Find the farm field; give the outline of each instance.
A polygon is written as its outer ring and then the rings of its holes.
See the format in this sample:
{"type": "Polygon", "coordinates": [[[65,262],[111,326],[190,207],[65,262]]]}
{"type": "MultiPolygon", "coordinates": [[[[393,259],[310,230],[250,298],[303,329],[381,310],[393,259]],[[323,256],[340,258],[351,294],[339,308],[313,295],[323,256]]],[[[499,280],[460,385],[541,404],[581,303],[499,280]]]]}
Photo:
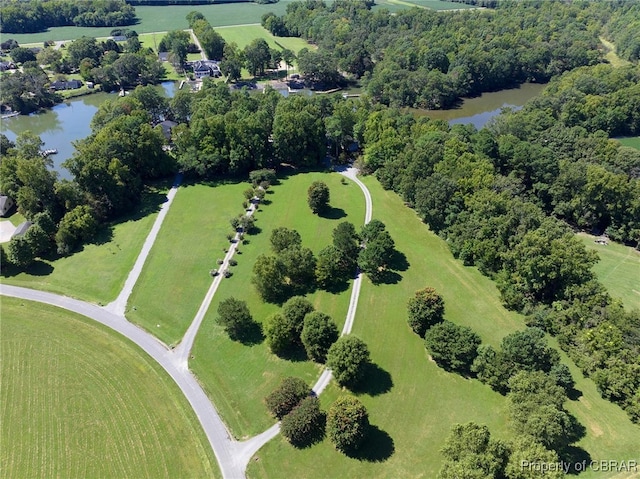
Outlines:
{"type": "Polygon", "coordinates": [[[243,191],[249,187],[248,183],[214,185],[182,185],[179,189],[128,302],[126,315],[129,320],[142,326],[170,346],[180,340],[196,313],[212,280],[208,272],[216,266],[216,259],[224,257],[223,247],[227,245],[226,235],[232,231],[229,219],[242,213],[243,191]]]}
{"type": "Polygon", "coordinates": [[[3,478],[52,477],[126,477],[147,478],[170,477],[221,477],[209,444],[186,399],[164,370],[127,340],[105,327],[77,315],[43,304],[3,297],[1,307],[2,318],[0,340],[2,383],[0,390],[1,443],[0,456],[3,478]]]}
{"type": "Polygon", "coordinates": [[[82,250],[71,255],[52,260],[39,260],[25,271],[16,275],[2,276],[2,283],[49,291],[100,304],[106,304],[115,299],[123,286],[130,271],[154,222],[161,203],[166,200],[167,184],[150,190],[144,195],[142,204],[137,213],[113,226],[110,230],[105,230],[94,243],[84,245],[82,250]]]}
{"type": "Polygon", "coordinates": [[[618,138],[618,140],[622,145],[638,149],[640,150],[640,136],[636,137],[634,137],[618,138]]]}
{"type": "Polygon", "coordinates": [[[585,233],[578,234],[588,248],[598,253],[600,260],[593,268],[598,278],[608,290],[612,297],[621,299],[627,309],[640,309],[640,268],[640,251],[624,245],[610,241],[607,245],[595,244],[596,237],[585,233]]]}
{"type": "MultiPolygon", "coordinates": [[[[496,346],[503,336],[524,327],[521,316],[503,309],[495,285],[473,268],[465,267],[453,258],[445,242],[434,235],[394,193],[383,190],[376,180],[368,177],[363,179],[372,193],[374,204],[374,217],[385,222],[399,250],[406,255],[409,269],[400,271],[397,284],[372,285],[367,279],[363,284],[353,332],[367,343],[372,353],[372,360],[382,371],[370,386],[372,391],[360,393],[359,397],[368,408],[371,424],[375,425],[374,442],[367,457],[350,458],[336,451],[328,439],[310,448],[299,450],[292,447],[281,436],[267,444],[250,463],[248,473],[249,478],[297,477],[302,470],[307,478],[369,477],[384,478],[411,477],[435,477],[443,459],[438,451],[453,424],[471,421],[488,425],[493,437],[509,440],[512,436],[506,418],[506,399],[478,381],[445,372],[429,360],[421,339],[411,332],[406,322],[405,303],[415,290],[430,286],[435,287],[445,298],[445,318],[473,328],[485,342],[496,346]],[[331,466],[317,467],[318,463],[331,466]]],[[[567,405],[587,428],[587,435],[580,443],[596,459],[637,455],[633,445],[640,429],[631,423],[621,409],[601,399],[591,381],[582,378],[573,364],[569,363],[582,395],[581,401],[567,405]]],[[[341,392],[334,382],[320,398],[325,411],[341,392]]],[[[598,473],[589,477],[606,477],[598,473]]]]}
{"type": "MultiPolygon", "coordinates": [[[[187,13],[195,10],[201,12],[214,28],[233,25],[259,25],[264,14],[270,12],[280,15],[286,14],[287,5],[296,0],[280,0],[276,3],[270,4],[242,3],[226,3],[211,5],[184,5],[150,6],[135,6],[136,14],[139,20],[137,24],[126,27],[136,30],[139,34],[154,32],[164,32],[177,29],[185,29],[189,27],[186,18],[187,13]]],[[[113,27],[79,27],[67,26],[52,28],[45,32],[22,34],[6,34],[7,38],[13,38],[21,44],[40,43],[50,40],[72,40],[82,36],[103,37],[108,37],[113,27]]],[[[434,0],[379,0],[372,9],[385,9],[394,12],[418,6],[441,10],[470,8],[464,4],[434,0]]]]}
{"type": "MultiPolygon", "coordinates": [[[[301,234],[303,246],[308,247],[316,254],[332,241],[332,230],[340,221],[350,221],[358,228],[364,223],[364,198],[358,186],[347,180],[342,184],[340,175],[333,173],[306,173],[294,175],[269,189],[274,193],[265,195],[272,203],[261,207],[256,214],[256,225],[261,231],[256,235],[247,236],[249,243],[240,245],[241,254],[234,256],[238,263],[231,278],[223,280],[209,309],[195,342],[190,365],[231,431],[239,439],[262,432],[274,423],[263,402],[263,398],[278,386],[282,378],[291,375],[303,378],[311,387],[319,375],[321,369],[312,362],[283,360],[270,353],[264,340],[251,346],[232,341],[216,323],[217,307],[221,300],[231,296],[246,301],[255,321],[262,322],[270,314],[280,309],[277,305],[263,303],[250,282],[253,265],[258,255],[270,252],[269,238],[272,230],[280,225],[295,229],[301,234]],[[333,219],[312,215],[306,201],[307,189],[313,180],[323,180],[330,188],[333,219]]],[[[319,290],[308,296],[318,310],[330,315],[341,330],[347,312],[351,291],[350,287],[336,295],[319,290]]]]}

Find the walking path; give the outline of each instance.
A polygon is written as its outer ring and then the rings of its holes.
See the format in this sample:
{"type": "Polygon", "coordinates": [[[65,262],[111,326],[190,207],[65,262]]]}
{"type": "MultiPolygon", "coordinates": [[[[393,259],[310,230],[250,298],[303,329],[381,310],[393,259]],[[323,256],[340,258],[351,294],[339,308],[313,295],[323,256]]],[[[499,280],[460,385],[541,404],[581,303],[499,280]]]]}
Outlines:
{"type": "MultiPolygon", "coordinates": [[[[56,294],[25,288],[0,284],[0,294],[53,305],[77,313],[94,320],[118,332],[135,343],[161,365],[174,380],[190,403],[200,422],[212,448],[224,479],[244,479],[247,465],[256,452],[279,433],[280,427],[278,422],[262,433],[246,441],[234,440],[211,402],[195,377],[188,368],[188,357],[199,327],[218,287],[223,277],[222,273],[215,277],[193,321],[178,347],[172,350],[154,336],[126,320],[124,313],[127,300],[139,276],[145,261],[176,193],[180,181],[179,177],[167,196],[168,200],[163,206],[126,281],[125,286],[115,301],[104,307],[56,294]]],[[[353,325],[361,284],[361,276],[358,271],[354,282],[348,312],[342,334],[349,334],[353,325]]],[[[366,205],[365,224],[371,220],[372,204],[370,193],[364,184],[356,177],[358,171],[354,168],[345,168],[338,172],[355,182],[363,191],[366,205]]],[[[319,395],[331,380],[331,371],[326,368],[313,389],[319,395]]],[[[220,271],[224,271],[237,248],[237,241],[231,244],[220,271]]],[[[257,202],[252,202],[252,208],[246,213],[251,216],[257,208],[257,202]]]]}

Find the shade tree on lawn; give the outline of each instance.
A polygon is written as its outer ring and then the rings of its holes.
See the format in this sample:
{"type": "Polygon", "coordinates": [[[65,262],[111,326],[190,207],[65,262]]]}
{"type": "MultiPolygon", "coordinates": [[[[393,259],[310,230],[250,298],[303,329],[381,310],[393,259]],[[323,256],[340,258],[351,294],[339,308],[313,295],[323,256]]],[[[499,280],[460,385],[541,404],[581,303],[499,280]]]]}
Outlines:
{"type": "Polygon", "coordinates": [[[238,340],[255,324],[246,302],[237,299],[232,296],[220,302],[218,309],[217,323],[223,327],[231,339],[238,340]]]}
{"type": "Polygon", "coordinates": [[[477,349],[481,342],[481,338],[468,327],[456,325],[456,324],[445,320],[435,325],[428,329],[425,335],[425,345],[431,356],[435,362],[446,370],[458,372],[464,374],[469,373],[472,364],[477,355],[477,349]]]}
{"type": "Polygon", "coordinates": [[[345,395],[339,397],[332,405],[329,410],[327,418],[327,427],[328,435],[331,441],[338,450],[348,453],[358,450],[365,440],[370,430],[369,418],[367,409],[355,396],[345,395]]]}
{"type": "Polygon", "coordinates": [[[351,335],[347,335],[339,338],[328,350],[326,363],[328,368],[332,370],[334,378],[341,386],[352,387],[357,386],[365,377],[366,369],[370,362],[370,354],[366,343],[356,336],[351,335]]]}
{"type": "Polygon", "coordinates": [[[270,413],[279,420],[293,410],[300,402],[304,398],[308,396],[310,392],[310,388],[302,379],[295,377],[287,377],[282,380],[280,385],[265,398],[265,402],[270,413]]]}
{"type": "Polygon", "coordinates": [[[298,405],[281,420],[280,432],[290,443],[296,447],[305,447],[311,444],[322,440],[325,434],[326,415],[320,408],[320,402],[317,397],[307,396],[300,401],[298,405]]]}
{"type": "Polygon", "coordinates": [[[319,363],[325,363],[329,349],[339,338],[339,330],[329,315],[316,311],[314,311],[307,314],[304,319],[304,323],[300,338],[303,344],[308,357],[312,360],[319,363]]]}
{"type": "Polygon", "coordinates": [[[433,287],[427,287],[416,292],[414,297],[410,298],[407,304],[408,316],[408,322],[413,331],[421,337],[424,337],[425,333],[429,328],[442,321],[445,307],[443,298],[433,287]]]}
{"type": "Polygon", "coordinates": [[[308,190],[308,204],[313,213],[318,214],[323,212],[328,208],[330,199],[330,192],[328,186],[323,181],[314,181],[310,186],[308,190]]]}

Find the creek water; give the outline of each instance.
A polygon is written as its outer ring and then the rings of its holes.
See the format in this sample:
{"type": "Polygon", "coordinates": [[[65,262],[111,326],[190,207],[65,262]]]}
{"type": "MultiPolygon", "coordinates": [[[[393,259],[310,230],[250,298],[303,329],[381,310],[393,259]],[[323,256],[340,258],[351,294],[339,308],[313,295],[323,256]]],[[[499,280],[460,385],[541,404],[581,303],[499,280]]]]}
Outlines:
{"type": "MultiPolygon", "coordinates": [[[[101,104],[107,100],[116,98],[116,94],[97,93],[91,95],[75,98],[57,105],[47,111],[26,116],[19,116],[2,120],[0,129],[10,140],[15,141],[17,135],[24,131],[29,130],[40,136],[44,144],[43,149],[55,149],[59,152],[51,157],[54,170],[58,172],[60,177],[70,179],[70,172],[63,167],[62,163],[73,155],[74,150],[73,143],[88,136],[91,132],[90,124],[91,120],[101,104]]],[[[540,93],[545,86],[538,84],[525,84],[518,88],[483,94],[482,96],[463,100],[458,108],[447,110],[411,110],[417,115],[426,115],[435,119],[443,119],[451,124],[462,123],[472,123],[478,128],[482,128],[490,119],[499,114],[503,107],[521,108],[527,101],[540,93]]],[[[162,86],[166,96],[172,97],[177,87],[174,82],[163,82],[162,86]]],[[[305,90],[299,94],[309,94],[305,90]]]]}

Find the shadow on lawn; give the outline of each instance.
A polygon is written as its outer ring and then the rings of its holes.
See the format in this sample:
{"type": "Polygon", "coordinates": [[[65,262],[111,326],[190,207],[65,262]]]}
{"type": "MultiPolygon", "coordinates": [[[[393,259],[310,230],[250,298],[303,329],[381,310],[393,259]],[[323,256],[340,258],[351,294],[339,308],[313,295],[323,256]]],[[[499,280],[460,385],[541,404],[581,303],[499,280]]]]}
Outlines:
{"type": "Polygon", "coordinates": [[[346,217],[347,215],[345,211],[341,208],[329,207],[327,209],[319,213],[319,216],[322,218],[334,220],[340,219],[346,217]]]}
{"type": "Polygon", "coordinates": [[[371,396],[375,396],[386,393],[392,389],[393,385],[391,374],[374,363],[369,363],[366,367],[362,381],[358,384],[352,387],[352,391],[357,394],[367,394],[371,396]]]}
{"type": "Polygon", "coordinates": [[[374,425],[370,425],[370,429],[367,438],[358,450],[348,452],[347,456],[361,461],[372,462],[383,462],[390,458],[395,451],[394,441],[389,434],[374,425]]]}

